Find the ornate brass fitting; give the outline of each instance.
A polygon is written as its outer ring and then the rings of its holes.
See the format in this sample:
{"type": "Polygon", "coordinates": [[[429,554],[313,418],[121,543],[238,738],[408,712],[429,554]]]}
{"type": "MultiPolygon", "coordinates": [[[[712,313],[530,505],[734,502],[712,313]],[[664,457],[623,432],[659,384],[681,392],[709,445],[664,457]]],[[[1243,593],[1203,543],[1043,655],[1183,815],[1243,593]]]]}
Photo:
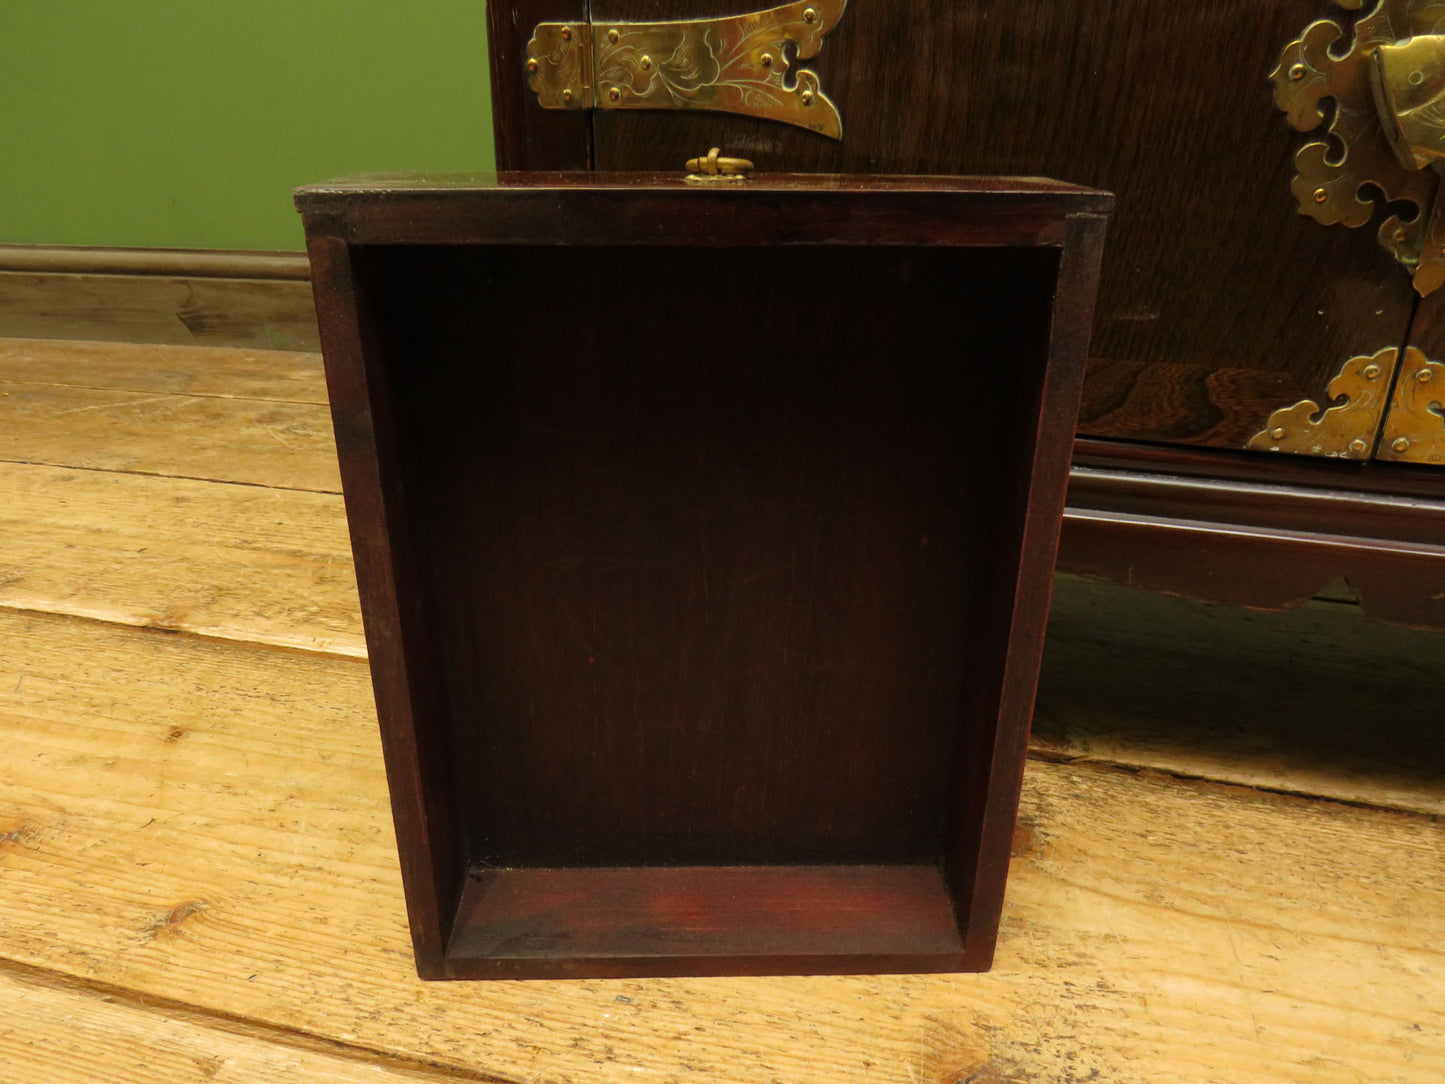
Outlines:
{"type": "Polygon", "coordinates": [[[780,121],[838,140],[843,136],[839,109],[823,92],[816,72],[793,64],[816,57],[823,38],[841,19],[848,0],[802,0],[733,17],[662,22],[539,23],[528,46],[526,65],[530,84],[544,109],[690,109],[720,111],[780,121]]]}
{"type": "MultiPolygon", "coordinates": [[[[1313,400],[1305,400],[1272,413],[1263,430],[1253,436],[1245,447],[1249,449],[1361,460],[1370,457],[1386,406],[1389,387],[1400,352],[1392,346],[1371,356],[1360,356],[1350,359],[1330,384],[1324,407],[1313,400]]],[[[1413,364],[1420,353],[1412,348],[1407,351],[1413,364]]]]}
{"type": "Polygon", "coordinates": [[[1412,348],[1406,352],[1406,358],[1388,415],[1377,456],[1384,460],[1422,464],[1445,465],[1445,364],[1430,361],[1419,351],[1412,348]]]}
{"type": "MultiPolygon", "coordinates": [[[[1375,203],[1360,196],[1363,186],[1374,185],[1388,202],[1412,202],[1419,210],[1411,219],[1391,214],[1378,231],[1381,244],[1414,273],[1414,287],[1424,297],[1445,282],[1445,212],[1437,198],[1440,164],[1445,157],[1445,9],[1433,0],[1380,0],[1375,8],[1352,24],[1353,42],[1340,22],[1326,18],[1312,24],[1284,50],[1272,75],[1276,103],[1298,131],[1313,131],[1324,122],[1323,100],[1332,99],[1336,108],[1327,133],[1336,142],[1309,142],[1298,150],[1292,191],[1302,213],[1326,224],[1360,227],[1375,217],[1375,203]]],[[[1335,0],[1343,10],[1360,10],[1366,0],[1335,0]]]]}
{"type": "Polygon", "coordinates": [[[1384,122],[1385,133],[1401,167],[1412,170],[1422,169],[1445,156],[1445,35],[1428,34],[1380,46],[1371,53],[1370,77],[1375,103],[1384,122]]]}
{"type": "Polygon", "coordinates": [[[703,157],[688,160],[685,167],[688,171],[684,181],[695,184],[736,183],[747,181],[746,174],[754,168],[753,162],[746,159],[721,156],[720,149],[715,146],[703,157]]]}

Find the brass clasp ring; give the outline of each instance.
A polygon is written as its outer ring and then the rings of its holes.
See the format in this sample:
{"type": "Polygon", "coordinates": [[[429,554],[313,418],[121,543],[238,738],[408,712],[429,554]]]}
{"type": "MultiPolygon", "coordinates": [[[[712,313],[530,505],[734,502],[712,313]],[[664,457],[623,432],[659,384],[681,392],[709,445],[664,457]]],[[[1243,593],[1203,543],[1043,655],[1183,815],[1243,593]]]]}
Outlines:
{"type": "Polygon", "coordinates": [[[743,158],[722,157],[719,147],[712,147],[706,156],[688,160],[685,167],[689,172],[684,179],[689,183],[700,184],[744,182],[747,178],[746,174],[755,168],[753,162],[743,158]]]}

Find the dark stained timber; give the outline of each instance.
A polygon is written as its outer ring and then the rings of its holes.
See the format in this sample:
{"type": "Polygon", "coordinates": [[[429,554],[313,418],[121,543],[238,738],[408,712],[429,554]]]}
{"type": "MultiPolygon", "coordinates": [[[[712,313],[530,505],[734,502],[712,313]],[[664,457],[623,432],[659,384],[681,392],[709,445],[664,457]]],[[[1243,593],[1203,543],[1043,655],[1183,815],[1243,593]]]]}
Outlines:
{"type": "MultiPolygon", "coordinates": [[[[596,170],[674,169],[712,145],[755,161],[760,171],[947,174],[1043,174],[1108,189],[1119,199],[1101,277],[1079,426],[1078,467],[1110,465],[1107,494],[1086,470],[1072,490],[1061,568],[1198,598],[1272,608],[1297,603],[1339,576],[1360,585],[1370,613],[1386,620],[1445,627],[1445,557],[1410,547],[1415,536],[1433,530],[1445,493],[1445,420],[1418,394],[1419,417],[1379,446],[1380,460],[1365,464],[1241,450],[1281,408],[1308,401],[1331,406],[1327,389],[1351,357],[1409,344],[1445,362],[1445,289],[1421,300],[1375,236],[1383,213],[1362,229],[1327,228],[1301,215],[1291,190],[1296,152],[1307,141],[1276,108],[1269,76],[1284,46],[1316,19],[1337,17],[1347,26],[1377,5],[1348,13],[1322,0],[1235,0],[1190,4],[1151,0],[853,0],[808,65],[842,114],[842,141],[762,119],[713,113],[597,109],[578,136],[596,170]],[[1386,533],[1363,535],[1336,494],[1366,490],[1393,507],[1386,533]],[[1198,501],[1200,477],[1212,479],[1208,518],[1181,532],[1178,511],[1198,501]],[[1244,481],[1278,489],[1284,498],[1274,503],[1244,481]],[[1407,453],[1392,448],[1406,430],[1413,438],[1407,453]],[[1124,490],[1131,512],[1113,514],[1124,490]]],[[[720,17],[769,5],[752,0],[588,0],[593,23],[720,17]]],[[[499,105],[493,114],[501,161],[577,169],[575,149],[509,159],[507,150],[551,123],[534,98],[499,105]]],[[[518,63],[496,52],[498,81],[526,88],[518,63]]],[[[520,5],[498,1],[490,11],[530,17],[520,5]]]]}
{"type": "MultiPolygon", "coordinates": [[[[1275,106],[1268,77],[1281,48],[1313,20],[1339,10],[1317,0],[1234,0],[1189,4],[1149,0],[854,0],[808,65],[843,114],[843,139],[837,141],[767,120],[721,114],[598,109],[591,114],[594,170],[671,170],[711,146],[752,159],[763,172],[1047,175],[1111,190],[1119,198],[1100,285],[1080,432],[1089,436],[1241,449],[1274,410],[1320,394],[1347,359],[1402,342],[1414,299],[1409,278],[1378,245],[1375,226],[1327,229],[1299,215],[1290,187],[1301,138],[1275,106]]],[[[765,0],[589,0],[593,23],[727,16],[771,5],[765,0]]],[[[534,98],[517,112],[493,111],[498,141],[514,139],[547,120],[534,98]]]]}
{"type": "Polygon", "coordinates": [[[301,189],[341,464],[419,972],[430,979],[987,969],[996,939],[1109,196],[1047,181],[789,178],[704,190],[669,177],[514,176],[426,181],[396,178],[301,189]]]}

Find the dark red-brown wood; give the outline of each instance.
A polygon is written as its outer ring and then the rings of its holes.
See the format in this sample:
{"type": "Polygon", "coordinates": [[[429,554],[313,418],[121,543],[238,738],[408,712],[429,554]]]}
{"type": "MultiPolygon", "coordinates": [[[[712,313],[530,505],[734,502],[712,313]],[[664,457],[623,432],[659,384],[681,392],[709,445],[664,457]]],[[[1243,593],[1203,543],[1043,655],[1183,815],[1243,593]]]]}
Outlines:
{"type": "Polygon", "coordinates": [[[529,88],[524,65],[533,28],[540,22],[587,22],[588,0],[507,0],[486,4],[491,65],[492,114],[520,117],[532,111],[527,124],[496,131],[496,150],[498,166],[507,170],[587,170],[592,168],[591,123],[589,114],[582,111],[542,110],[529,88]]]}
{"type": "Polygon", "coordinates": [[[1371,617],[1421,628],[1445,629],[1445,496],[1438,471],[1376,462],[1356,464],[1292,457],[1281,462],[1241,453],[1235,455],[1083,440],[1077,446],[1059,561],[1065,570],[1189,598],[1273,610],[1291,609],[1344,579],[1371,617]]]}
{"type": "MultiPolygon", "coordinates": [[[[1404,564],[1390,550],[1438,527],[1431,509],[1445,501],[1445,470],[1323,462],[1302,465],[1299,457],[1239,451],[1276,410],[1308,398],[1325,405],[1327,385],[1349,358],[1410,340],[1438,358],[1440,293],[1416,307],[1408,276],[1378,245],[1373,229],[1326,228],[1298,214],[1290,188],[1296,150],[1305,140],[1274,106],[1268,75],[1281,48],[1327,10],[1319,0],[1234,1],[1188,5],[1151,0],[853,1],[810,66],[843,112],[842,142],[764,120],[695,111],[597,110],[550,154],[513,157],[512,148],[553,122],[528,91],[518,57],[495,55],[494,78],[515,96],[493,111],[501,162],[574,168],[584,155],[595,169],[667,169],[713,145],[755,159],[763,170],[1044,173],[1114,190],[1120,200],[1102,276],[1081,415],[1079,463],[1148,475],[1134,481],[1110,474],[1111,494],[1129,489],[1129,519],[1114,517],[1093,476],[1076,478],[1060,567],[1207,599],[1272,607],[1303,600],[1315,580],[1369,583],[1370,613],[1398,622],[1440,624],[1440,562],[1423,556],[1404,564]],[[1224,574],[1209,572],[1214,534],[1181,536],[1177,512],[1197,502],[1199,478],[1212,480],[1209,524],[1230,538],[1224,574]],[[1378,533],[1363,533],[1332,493],[1369,491],[1393,509],[1378,533]],[[1268,500],[1240,482],[1289,488],[1273,514],[1268,500]]],[[[589,0],[589,15],[596,23],[732,15],[767,4],[738,0],[589,0]]],[[[492,17],[511,7],[524,22],[531,14],[499,0],[492,17]]]]}
{"type": "MultiPolygon", "coordinates": [[[[1224,0],[1186,5],[1167,0],[854,0],[808,65],[844,116],[841,142],[764,119],[688,110],[544,111],[528,88],[522,57],[494,52],[494,83],[511,97],[494,100],[494,125],[503,169],[672,170],[715,145],[773,172],[1043,175],[1110,189],[1119,202],[1101,279],[1080,431],[1091,436],[1241,449],[1277,408],[1320,395],[1348,358],[1402,343],[1414,299],[1407,276],[1379,246],[1373,229],[1325,228],[1299,215],[1290,189],[1296,151],[1305,140],[1275,107],[1268,77],[1282,48],[1331,8],[1317,0],[1224,0]],[[568,144],[518,158],[512,151],[555,127],[558,117],[589,118],[568,144]]],[[[733,15],[771,6],[767,0],[588,0],[593,24],[733,15]]],[[[514,0],[495,0],[491,17],[535,25],[534,11],[514,0]]]]}
{"type": "Polygon", "coordinates": [[[466,887],[446,965],[451,978],[626,976],[645,968],[649,974],[720,974],[795,972],[837,974],[877,970],[880,955],[898,970],[937,971],[941,961],[961,958],[964,950],[949,888],[937,863],[907,865],[795,865],[513,869],[478,872],[466,887]]]}
{"type": "Polygon", "coordinates": [[[301,190],[358,574],[420,973],[429,978],[984,969],[996,939],[1109,196],[1042,180],[781,178],[705,190],[673,178],[561,176],[343,182],[301,190]]]}

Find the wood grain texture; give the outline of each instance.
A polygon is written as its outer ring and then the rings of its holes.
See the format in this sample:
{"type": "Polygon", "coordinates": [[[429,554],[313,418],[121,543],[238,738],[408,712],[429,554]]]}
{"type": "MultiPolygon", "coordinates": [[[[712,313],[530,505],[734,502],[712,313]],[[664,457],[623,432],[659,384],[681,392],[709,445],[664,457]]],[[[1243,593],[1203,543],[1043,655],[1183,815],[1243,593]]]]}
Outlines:
{"type": "MultiPolygon", "coordinates": [[[[1433,748],[1433,679],[1413,674],[1437,650],[1430,636],[1357,621],[1349,609],[1269,620],[1230,608],[1195,608],[1126,590],[1127,606],[1103,587],[1073,579],[1057,590],[1034,747],[1047,755],[1113,760],[1384,805],[1436,810],[1428,759],[1372,758],[1375,746],[1433,748]],[[1308,746],[1318,757],[1305,782],[1290,783],[1297,726],[1314,727],[1308,746]],[[1237,643],[1249,644],[1259,685],[1229,685],[1237,643]],[[1390,703],[1392,725],[1371,741],[1362,741],[1353,720],[1375,717],[1374,703],[1390,703]],[[1334,673],[1349,673],[1350,705],[1333,696],[1316,711],[1305,706],[1309,694],[1332,685],[1334,673]],[[1266,711],[1252,698],[1255,687],[1292,697],[1296,707],[1285,713],[1266,711]],[[1147,627],[1162,643],[1143,643],[1129,625],[1156,610],[1147,627]],[[1302,679],[1272,661],[1313,657],[1302,679]],[[1242,703],[1222,705],[1219,689],[1233,689],[1242,703]]],[[[0,470],[0,605],[352,655],[364,654],[344,512],[336,496],[6,463],[0,470]]],[[[222,397],[267,388],[266,370],[274,367],[281,390],[291,388],[293,362],[310,372],[315,356],[38,341],[0,344],[0,359],[19,359],[48,380],[146,390],[195,386],[222,397]]],[[[1420,511],[1370,495],[1334,496],[1335,516],[1365,530],[1405,535],[1420,511]]],[[[1192,496],[1188,514],[1217,516],[1240,510],[1237,487],[1217,494],[1206,478],[1177,489],[1192,496]]],[[[1251,483],[1268,515],[1290,522],[1292,505],[1277,490],[1251,483]]],[[[313,453],[321,462],[335,453],[319,445],[313,453]]]]}
{"type": "Polygon", "coordinates": [[[12,338],[0,340],[0,381],[58,385],[76,388],[267,400],[325,405],[327,401],[321,355],[317,353],[214,347],[12,338]]]}
{"type": "Polygon", "coordinates": [[[361,657],[365,655],[354,573],[340,495],[0,462],[0,606],[361,657]]]}
{"type": "Polygon", "coordinates": [[[45,383],[0,381],[0,460],[100,470],[158,474],[336,493],[341,487],[335,460],[323,454],[333,446],[327,408],[309,403],[68,387],[45,383]]]}
{"type": "Polygon", "coordinates": [[[1439,820],[1089,766],[1030,764],[997,969],[988,975],[418,985],[414,979],[365,670],[357,663],[50,618],[0,614],[0,719],[8,747],[0,841],[1,954],[18,961],[256,1021],[516,1081],[644,1080],[815,1081],[823,1070],[839,1079],[876,1081],[1041,1080],[1320,1082],[1356,1079],[1432,1082],[1445,1072],[1445,1013],[1438,949],[1445,931],[1445,857],[1439,820]]]}
{"type": "Polygon", "coordinates": [[[393,1084],[488,1079],[471,1073],[452,1073],[371,1051],[188,1010],[184,1007],[111,990],[95,990],[46,973],[0,966],[0,1076],[11,1084],[142,1084],[293,1084],[298,1081],[332,1084],[393,1084]]]}
{"type": "MultiPolygon", "coordinates": [[[[622,110],[593,112],[594,169],[674,169],[712,145],[754,160],[761,171],[972,173],[1055,176],[1115,191],[1119,202],[1107,249],[1093,339],[1095,365],[1138,365],[1126,402],[1114,411],[1087,412],[1081,430],[1090,435],[1240,448],[1276,408],[1319,395],[1349,357],[1400,343],[1414,302],[1407,277],[1379,247],[1371,229],[1324,228],[1298,215],[1289,187],[1301,138],[1274,107],[1267,78],[1280,49],[1323,12],[1316,0],[1182,5],[1151,0],[986,0],[964,4],[914,1],[852,4],[810,65],[842,112],[845,138],[839,143],[782,124],[722,114],[622,110]]],[[[735,0],[591,0],[593,20],[647,20],[737,13],[735,0]]],[[[540,111],[513,113],[501,102],[493,115],[502,142],[531,129],[540,111]]]]}
{"type": "Polygon", "coordinates": [[[80,274],[64,272],[0,271],[0,336],[245,347],[255,349],[316,350],[319,344],[309,283],[291,279],[237,279],[126,274],[80,274]]]}
{"type": "MultiPolygon", "coordinates": [[[[1254,526],[1262,534],[1250,551],[1260,577],[1211,577],[1183,545],[1178,562],[1160,569],[1159,589],[1201,598],[1275,607],[1300,604],[1332,579],[1348,573],[1361,583],[1372,615],[1415,625],[1445,624],[1428,567],[1415,574],[1355,538],[1434,543],[1445,529],[1445,474],[1408,466],[1215,453],[1087,440],[1077,443],[1069,501],[1073,514],[1088,510],[1254,526]],[[1280,554],[1298,546],[1267,533],[1280,530],[1351,538],[1349,558],[1288,567],[1281,576],[1280,554]]],[[[327,397],[318,354],[46,340],[0,340],[0,379],[51,385],[50,396],[67,397],[64,388],[82,389],[75,401],[54,406],[60,418],[95,407],[83,389],[323,404],[327,397]]],[[[121,432],[89,426],[67,429],[63,438],[44,426],[30,429],[42,439],[33,445],[21,436],[15,458],[41,458],[74,441],[64,461],[97,463],[95,441],[104,442],[102,463],[152,473],[204,474],[215,467],[217,441],[229,469],[236,443],[223,426],[191,434],[191,449],[168,439],[130,442],[128,462],[115,456],[121,432]],[[177,468],[177,456],[196,457],[177,468]]],[[[1061,557],[1065,569],[1128,580],[1133,546],[1158,555],[1157,531],[1109,529],[1079,520],[1089,531],[1102,531],[1098,545],[1080,549],[1068,533],[1061,557]]],[[[333,447],[313,440],[293,464],[306,477],[325,478],[333,447]]],[[[279,473],[248,474],[264,483],[287,484],[286,463],[279,473]]],[[[245,436],[250,470],[266,465],[245,436]]],[[[194,408],[214,418],[215,405],[201,403],[194,408]]],[[[321,613],[330,613],[331,600],[320,598],[321,613]]],[[[140,612],[155,613],[149,602],[140,612]]]]}
{"type": "MultiPolygon", "coordinates": [[[[1332,613],[1302,612],[1311,622],[1242,633],[1237,610],[1156,612],[1116,649],[1108,642],[1146,609],[1103,607],[1089,590],[1068,627],[1083,641],[1040,717],[1041,752],[1134,763],[1138,775],[1093,764],[1030,763],[997,967],[990,976],[502,983],[452,988],[414,980],[367,674],[362,663],[44,616],[0,612],[0,909],[0,957],[55,972],[40,988],[0,986],[0,1052],[7,1081],[121,1079],[194,1081],[222,1058],[217,1080],[328,1079],[333,1055],[347,1059],[336,1079],[366,1079],[374,1052],[435,1063],[431,1077],[527,1082],[702,1079],[728,1081],[1075,1081],[1334,1084],[1352,1079],[1431,1084],[1445,1075],[1441,838],[1438,819],[1171,779],[1153,767],[1439,813],[1432,698],[1440,655],[1432,640],[1363,625],[1363,642],[1338,634],[1332,613]],[[1264,713],[1248,682],[1231,691],[1241,654],[1246,676],[1267,670],[1302,703],[1322,706],[1320,720],[1264,713]],[[1372,687],[1368,655],[1342,671],[1373,640],[1391,661],[1416,659],[1417,679],[1372,687]],[[115,990],[114,1003],[74,993],[77,980],[115,990]],[[1326,694],[1344,672],[1359,700],[1326,694]],[[285,1032],[281,1053],[249,1043],[285,1032]]],[[[40,486],[36,507],[84,532],[113,520],[127,533],[148,521],[197,561],[206,532],[227,556],[194,571],[197,594],[212,591],[241,636],[267,637],[265,590],[278,566],[246,544],[258,521],[229,511],[231,486],[197,484],[186,516],[168,514],[169,481],[129,477],[58,509],[40,486]]],[[[48,572],[114,612],[148,612],[125,601],[158,574],[140,558],[102,559],[103,537],[68,554],[57,536],[48,572]]],[[[280,491],[263,520],[319,552],[343,530],[336,499],[280,491]]],[[[7,550],[26,529],[18,515],[0,529],[7,550]]]]}
{"type": "Polygon", "coordinates": [[[1323,390],[1304,385],[1292,374],[1278,370],[1219,367],[1182,362],[1117,361],[1095,357],[1090,359],[1080,420],[1080,433],[1102,434],[1121,439],[1138,439],[1243,448],[1280,404],[1321,398],[1323,390]]]}

